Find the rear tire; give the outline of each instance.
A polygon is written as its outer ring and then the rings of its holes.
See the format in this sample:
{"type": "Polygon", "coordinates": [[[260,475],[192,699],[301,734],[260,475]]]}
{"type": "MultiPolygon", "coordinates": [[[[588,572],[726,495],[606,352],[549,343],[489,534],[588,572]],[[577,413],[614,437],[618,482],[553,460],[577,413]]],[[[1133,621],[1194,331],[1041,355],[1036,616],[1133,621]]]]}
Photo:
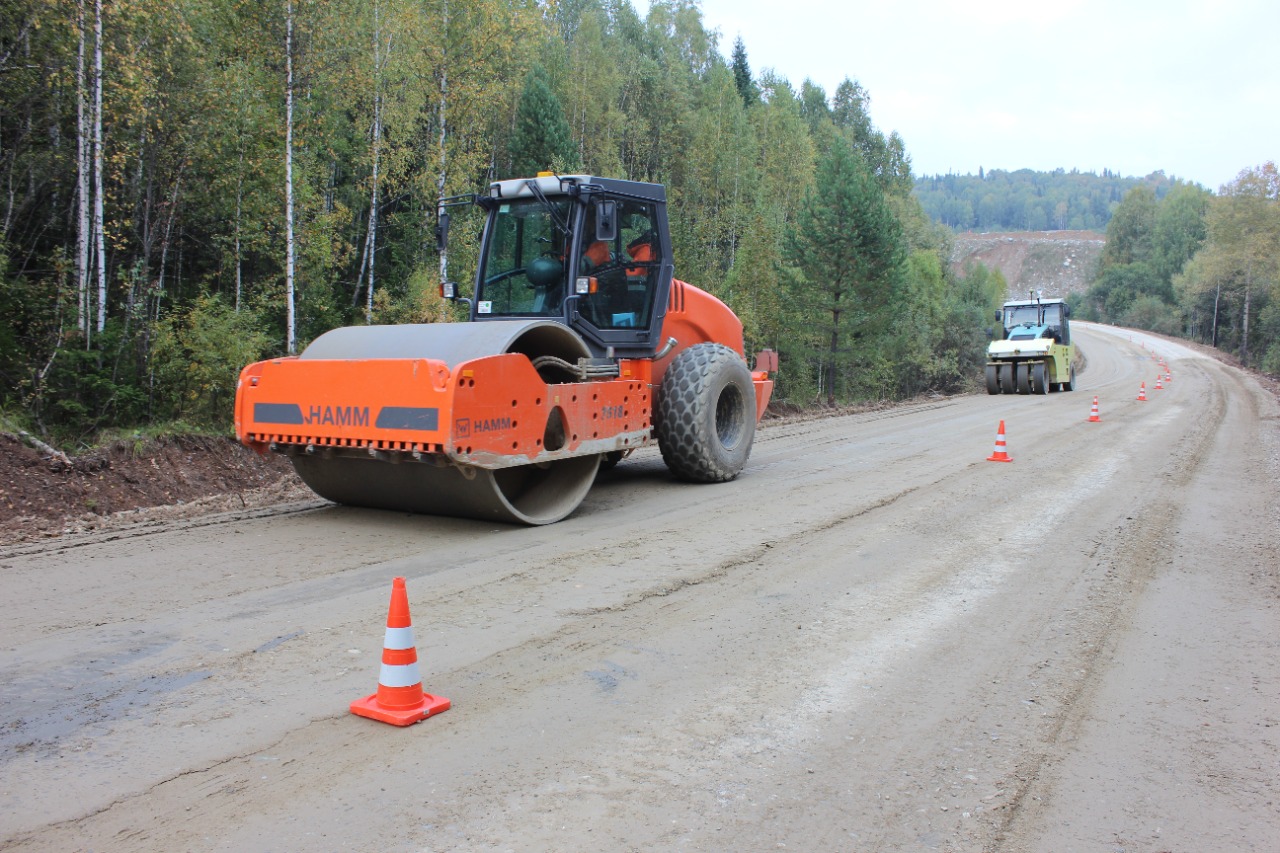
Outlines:
{"type": "Polygon", "coordinates": [[[663,458],[669,469],[679,478],[695,482],[724,482],[734,479],[744,467],[751,450],[756,422],[755,391],[750,372],[742,358],[733,350],[721,344],[706,343],[692,346],[678,354],[665,372],[658,397],[657,435],[663,458]]]}
{"type": "Polygon", "coordinates": [[[999,365],[999,379],[1002,392],[1009,394],[1015,393],[1016,390],[1014,381],[1015,373],[1013,364],[1009,363],[999,365]]]}
{"type": "Polygon", "coordinates": [[[1031,390],[1029,365],[1025,363],[1016,364],[1016,379],[1017,393],[1022,394],[1030,394],[1031,390]]]}
{"type": "Polygon", "coordinates": [[[1073,391],[1075,386],[1075,369],[1074,365],[1069,366],[1068,375],[1068,381],[1059,384],[1062,391],[1073,391]]]}
{"type": "Polygon", "coordinates": [[[1047,371],[1045,363],[1040,362],[1030,365],[1030,382],[1032,394],[1043,395],[1048,393],[1047,371]]]}
{"type": "Polygon", "coordinates": [[[998,378],[998,369],[996,364],[987,364],[985,370],[986,389],[990,395],[996,395],[1000,393],[1000,388],[998,378]]]}

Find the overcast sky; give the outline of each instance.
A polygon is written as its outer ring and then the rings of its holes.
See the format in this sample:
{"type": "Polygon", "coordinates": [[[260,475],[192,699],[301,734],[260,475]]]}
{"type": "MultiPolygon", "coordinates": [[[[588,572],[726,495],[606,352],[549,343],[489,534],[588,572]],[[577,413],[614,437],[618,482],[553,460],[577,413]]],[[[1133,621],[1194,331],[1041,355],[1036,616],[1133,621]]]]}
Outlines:
{"type": "MultiPolygon", "coordinates": [[[[1111,170],[1127,176],[1143,176],[1158,169],[1216,190],[1244,169],[1280,159],[1280,0],[967,0],[879,0],[872,2],[817,0],[701,0],[705,27],[720,31],[720,53],[730,58],[735,38],[742,36],[753,74],[770,67],[798,89],[807,76],[831,94],[846,76],[861,83],[871,96],[870,116],[882,132],[899,131],[918,175],[1000,168],[1111,170]]],[[[649,2],[633,0],[643,16],[649,2]]]]}

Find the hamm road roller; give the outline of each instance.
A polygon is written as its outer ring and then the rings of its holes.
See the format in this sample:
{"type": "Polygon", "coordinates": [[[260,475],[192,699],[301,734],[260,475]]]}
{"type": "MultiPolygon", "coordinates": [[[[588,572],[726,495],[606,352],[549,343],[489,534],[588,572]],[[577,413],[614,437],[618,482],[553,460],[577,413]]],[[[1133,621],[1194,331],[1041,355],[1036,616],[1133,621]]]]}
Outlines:
{"type": "Polygon", "coordinates": [[[742,323],[721,300],[675,277],[663,186],[596,177],[546,175],[493,182],[484,194],[442,201],[438,233],[441,252],[447,247],[449,205],[475,204],[486,212],[473,295],[464,298],[454,283],[442,283],[441,296],[466,304],[469,322],[342,327],[318,336],[299,356],[258,361],[241,371],[234,419],[238,439],[260,453],[282,453],[316,494],[341,504],[536,525],[557,522],[579,507],[600,468],[656,441],[671,472],[681,480],[711,484],[736,478],[748,459],[756,426],[772,394],[776,355],[762,352],[753,371],[745,360],[742,323]]]}

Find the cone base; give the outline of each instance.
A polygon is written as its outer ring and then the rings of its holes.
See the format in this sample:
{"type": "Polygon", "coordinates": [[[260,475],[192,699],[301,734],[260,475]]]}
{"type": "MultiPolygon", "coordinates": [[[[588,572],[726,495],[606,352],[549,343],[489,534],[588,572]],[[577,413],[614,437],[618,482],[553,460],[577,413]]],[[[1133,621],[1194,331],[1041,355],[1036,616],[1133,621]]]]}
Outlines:
{"type": "Polygon", "coordinates": [[[1101,418],[1099,417],[1091,417],[1087,419],[1087,422],[1101,422],[1101,418]]]}
{"type": "Polygon", "coordinates": [[[1006,453],[1001,455],[994,455],[987,457],[987,461],[1000,462],[1012,462],[1013,460],[1006,453]]]}
{"type": "Polygon", "coordinates": [[[403,708],[390,708],[379,703],[376,694],[351,702],[350,713],[398,726],[407,726],[449,709],[452,705],[448,698],[425,694],[422,702],[403,708]]]}

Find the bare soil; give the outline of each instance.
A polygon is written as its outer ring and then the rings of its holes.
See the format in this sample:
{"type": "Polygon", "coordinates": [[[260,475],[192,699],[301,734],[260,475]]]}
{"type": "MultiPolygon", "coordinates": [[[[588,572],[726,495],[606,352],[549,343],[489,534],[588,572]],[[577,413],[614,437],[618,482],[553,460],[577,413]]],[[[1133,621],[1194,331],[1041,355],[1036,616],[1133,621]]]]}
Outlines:
{"type": "Polygon", "coordinates": [[[1000,271],[1006,280],[1010,299],[1031,290],[1042,290],[1045,297],[1064,297],[1076,293],[1084,293],[1095,276],[1098,262],[1105,243],[1105,235],[1097,232],[1081,231],[1047,231],[1039,232],[984,233],[970,232],[958,234],[955,239],[951,261],[953,268],[960,272],[975,262],[1000,271]]]}
{"type": "Polygon", "coordinates": [[[231,439],[206,436],[183,436],[134,442],[120,441],[64,461],[47,455],[23,443],[16,434],[0,433],[0,545],[43,539],[154,520],[184,517],[236,508],[249,508],[303,498],[311,494],[297,477],[288,461],[281,457],[261,457],[231,439]]]}

